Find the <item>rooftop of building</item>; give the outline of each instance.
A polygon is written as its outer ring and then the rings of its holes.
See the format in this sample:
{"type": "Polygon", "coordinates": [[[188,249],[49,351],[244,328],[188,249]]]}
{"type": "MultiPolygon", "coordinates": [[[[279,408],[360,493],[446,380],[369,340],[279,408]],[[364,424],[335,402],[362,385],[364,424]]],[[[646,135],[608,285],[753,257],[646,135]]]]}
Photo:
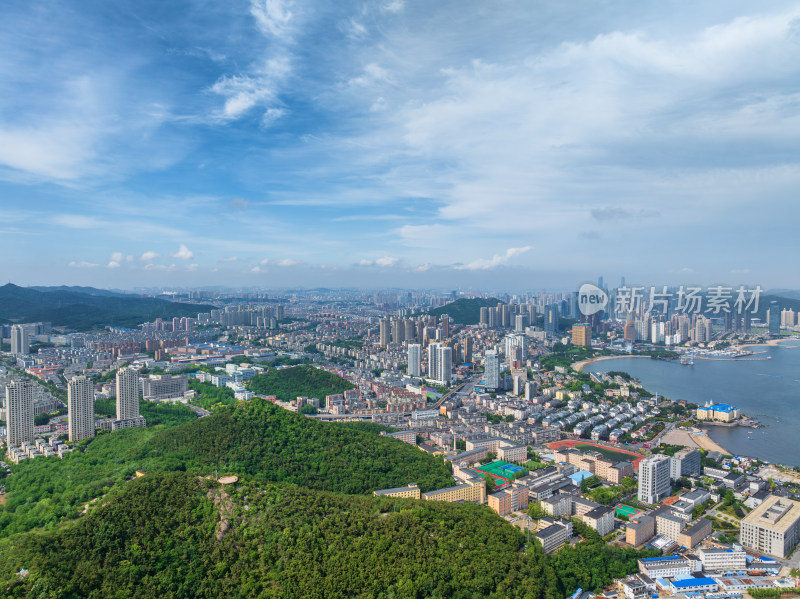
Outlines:
{"type": "Polygon", "coordinates": [[[698,586],[717,585],[716,581],[711,578],[704,577],[702,578],[690,578],[682,580],[676,580],[671,583],[674,588],[690,588],[698,586]]]}
{"type": "Polygon", "coordinates": [[[418,490],[417,483],[409,483],[409,485],[402,487],[392,488],[373,491],[375,495],[386,495],[398,493],[418,490]]]}
{"type": "Polygon", "coordinates": [[[770,495],[758,506],[742,520],[742,525],[747,524],[772,530],[780,533],[784,533],[800,519],[800,502],[792,500],[775,495],[770,495]]]}

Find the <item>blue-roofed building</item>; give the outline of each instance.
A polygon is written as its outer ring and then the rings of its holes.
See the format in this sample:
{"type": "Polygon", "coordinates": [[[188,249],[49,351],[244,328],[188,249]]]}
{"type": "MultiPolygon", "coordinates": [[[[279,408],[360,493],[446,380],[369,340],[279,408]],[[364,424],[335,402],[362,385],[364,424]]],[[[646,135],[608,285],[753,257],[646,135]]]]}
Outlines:
{"type": "Polygon", "coordinates": [[[579,486],[583,480],[595,475],[593,473],[588,471],[583,470],[575,473],[567,477],[570,478],[576,486],[579,486]]]}
{"type": "Polygon", "coordinates": [[[696,415],[698,420],[709,420],[725,422],[731,422],[739,417],[739,409],[729,404],[721,403],[715,403],[709,400],[704,406],[698,407],[696,415]]]}
{"type": "Polygon", "coordinates": [[[709,592],[715,592],[718,590],[719,586],[714,579],[705,577],[706,578],[692,578],[680,580],[674,580],[670,583],[670,587],[673,593],[687,593],[696,592],[700,593],[709,592]]]}

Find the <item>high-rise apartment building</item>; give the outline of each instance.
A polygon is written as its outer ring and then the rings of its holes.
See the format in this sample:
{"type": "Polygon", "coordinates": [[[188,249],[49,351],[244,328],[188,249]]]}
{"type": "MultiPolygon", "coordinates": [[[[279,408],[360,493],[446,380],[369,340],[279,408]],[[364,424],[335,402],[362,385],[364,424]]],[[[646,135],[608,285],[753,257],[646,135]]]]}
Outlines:
{"type": "Polygon", "coordinates": [[[439,350],[440,355],[438,363],[438,368],[436,380],[449,385],[452,379],[453,359],[452,352],[452,348],[443,345],[439,350]]]}
{"type": "Polygon", "coordinates": [[[117,393],[116,404],[117,420],[123,420],[132,419],[140,416],[139,407],[139,394],[140,386],[138,373],[134,368],[127,367],[119,369],[116,376],[116,388],[117,393]]]}
{"type": "Polygon", "coordinates": [[[487,350],[485,353],[484,367],[485,365],[485,382],[487,390],[495,391],[501,387],[500,380],[501,375],[500,366],[500,358],[496,351],[492,350],[487,350]]]}
{"type": "Polygon", "coordinates": [[[646,458],[640,462],[639,471],[638,496],[639,501],[651,504],[655,504],[670,493],[671,489],[670,475],[671,469],[671,460],[670,456],[659,454],[646,458]]]}
{"type": "Polygon", "coordinates": [[[385,348],[389,346],[390,340],[390,335],[391,331],[389,319],[382,319],[379,324],[379,337],[380,347],[385,348]]]}
{"type": "Polygon", "coordinates": [[[94,437],[94,395],[92,381],[85,376],[76,376],[68,381],[68,424],[69,440],[75,442],[94,437]]]}
{"type": "Polygon", "coordinates": [[[408,347],[408,362],[407,371],[409,376],[417,377],[421,376],[421,353],[422,349],[420,344],[410,344],[408,347]]]}
{"type": "Polygon", "coordinates": [[[28,354],[30,350],[30,340],[28,330],[22,325],[13,325],[10,332],[11,338],[11,353],[16,354],[28,354]]]}
{"type": "Polygon", "coordinates": [[[781,313],[780,307],[777,301],[771,301],[768,310],[768,326],[770,335],[780,335],[780,319],[781,313]]]}
{"type": "Polygon", "coordinates": [[[449,384],[451,380],[452,368],[452,348],[443,345],[439,343],[431,343],[428,347],[428,377],[437,381],[449,384]]]}
{"type": "Polygon", "coordinates": [[[698,449],[690,448],[685,448],[675,453],[671,460],[671,479],[675,480],[679,479],[683,476],[698,476],[701,472],[701,453],[698,449]]]}
{"type": "Polygon", "coordinates": [[[577,346],[586,347],[591,347],[591,325],[587,323],[578,323],[572,326],[572,344],[577,346]]]}
{"type": "Polygon", "coordinates": [[[391,322],[392,342],[400,344],[405,340],[405,326],[402,320],[396,319],[391,322]]]}
{"type": "Polygon", "coordinates": [[[559,310],[557,304],[551,304],[545,307],[544,316],[544,330],[551,335],[555,335],[559,329],[559,310]]]}
{"type": "Polygon", "coordinates": [[[34,441],[34,384],[25,378],[17,381],[11,381],[6,387],[6,417],[7,441],[9,445],[18,445],[22,443],[34,441]]]}

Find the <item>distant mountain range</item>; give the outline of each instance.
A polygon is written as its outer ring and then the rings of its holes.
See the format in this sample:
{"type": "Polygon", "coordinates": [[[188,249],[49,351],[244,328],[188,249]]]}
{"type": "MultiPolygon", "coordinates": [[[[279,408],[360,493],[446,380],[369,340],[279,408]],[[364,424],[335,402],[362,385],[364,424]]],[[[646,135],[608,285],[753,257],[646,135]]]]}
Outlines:
{"type": "Polygon", "coordinates": [[[0,322],[9,323],[47,321],[54,325],[79,330],[89,330],[106,326],[136,327],[138,324],[160,318],[195,316],[198,312],[209,311],[213,306],[172,302],[165,300],[118,293],[87,287],[53,287],[25,288],[10,283],[0,287],[0,322]]]}

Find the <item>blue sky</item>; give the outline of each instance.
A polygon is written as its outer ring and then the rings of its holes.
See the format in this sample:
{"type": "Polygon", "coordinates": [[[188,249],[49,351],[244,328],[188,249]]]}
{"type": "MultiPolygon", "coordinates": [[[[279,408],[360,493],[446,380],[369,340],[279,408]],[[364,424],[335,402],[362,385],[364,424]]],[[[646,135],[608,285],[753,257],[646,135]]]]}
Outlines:
{"type": "Polygon", "coordinates": [[[516,289],[569,287],[598,275],[650,283],[755,283],[768,287],[800,287],[797,228],[800,219],[800,2],[525,2],[512,0],[335,2],[276,0],[99,2],[95,0],[4,2],[0,33],[0,258],[7,279],[22,284],[86,284],[107,287],[175,285],[497,287],[516,289]]]}

